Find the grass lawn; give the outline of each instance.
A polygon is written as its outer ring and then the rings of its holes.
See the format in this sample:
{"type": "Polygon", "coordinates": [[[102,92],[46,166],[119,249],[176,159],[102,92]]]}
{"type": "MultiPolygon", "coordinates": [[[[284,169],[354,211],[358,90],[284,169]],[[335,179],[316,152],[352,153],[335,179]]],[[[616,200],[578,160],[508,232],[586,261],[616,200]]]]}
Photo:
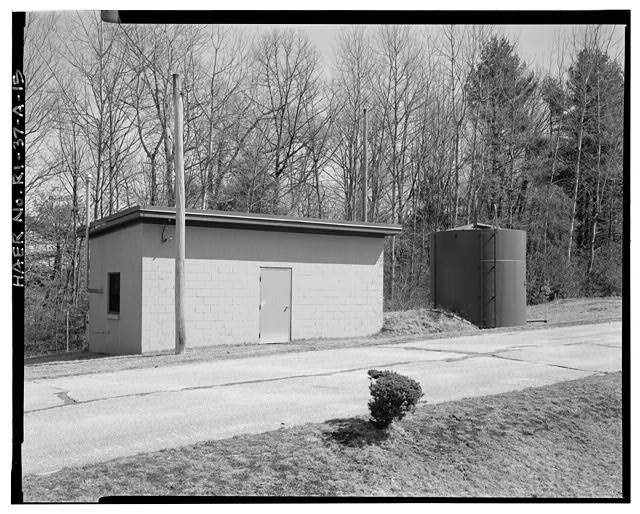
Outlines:
{"type": "Polygon", "coordinates": [[[434,405],[421,404],[413,415],[392,426],[388,433],[378,431],[364,418],[339,419],[254,435],[248,435],[114,460],[102,464],[64,469],[51,475],[23,477],[24,501],[95,501],[104,495],[132,495],[397,496],[584,497],[620,497],[622,493],[621,417],[621,373],[612,373],[537,388],[434,405]]]}
{"type": "MultiPolygon", "coordinates": [[[[338,348],[381,345],[433,338],[454,337],[464,334],[480,334],[479,328],[457,316],[437,309],[419,309],[410,311],[385,312],[383,331],[373,336],[351,338],[298,340],[281,344],[234,344],[189,348],[184,355],[176,356],[170,351],[142,355],[110,356],[83,351],[25,358],[25,380],[31,380],[141,368],[184,364],[199,361],[206,361],[338,348]]],[[[528,307],[527,316],[528,320],[547,319],[548,323],[579,323],[621,319],[622,299],[618,298],[587,298],[560,300],[528,307]]],[[[533,323],[525,327],[500,328],[495,330],[518,330],[543,328],[549,325],[542,323],[533,323]]]]}

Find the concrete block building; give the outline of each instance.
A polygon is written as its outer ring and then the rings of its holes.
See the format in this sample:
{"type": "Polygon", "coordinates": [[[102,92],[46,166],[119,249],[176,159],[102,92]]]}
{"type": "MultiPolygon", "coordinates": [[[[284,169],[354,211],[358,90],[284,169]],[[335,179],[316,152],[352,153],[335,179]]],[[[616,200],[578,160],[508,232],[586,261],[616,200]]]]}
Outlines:
{"type": "MultiPolygon", "coordinates": [[[[401,227],[394,225],[295,218],[214,211],[186,211],[185,316],[188,347],[228,344],[284,342],[305,338],[373,335],[381,329],[383,316],[383,258],[384,236],[400,233],[401,227]]],[[[175,208],[136,206],[90,224],[90,302],[89,347],[91,351],[112,354],[130,354],[174,349],[175,208]]]]}

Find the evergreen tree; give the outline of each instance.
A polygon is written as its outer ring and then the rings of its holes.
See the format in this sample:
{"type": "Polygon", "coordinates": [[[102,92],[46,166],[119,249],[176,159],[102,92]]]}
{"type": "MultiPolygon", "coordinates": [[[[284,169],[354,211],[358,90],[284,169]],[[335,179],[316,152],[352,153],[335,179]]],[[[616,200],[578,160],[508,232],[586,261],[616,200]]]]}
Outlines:
{"type": "Polygon", "coordinates": [[[568,257],[571,258],[571,247],[584,258],[588,274],[592,272],[596,249],[619,240],[621,232],[620,218],[614,224],[612,208],[616,194],[621,196],[622,177],[624,100],[624,80],[621,67],[600,48],[595,46],[582,49],[569,69],[567,81],[567,105],[564,124],[566,142],[563,159],[567,164],[561,170],[561,184],[573,201],[568,257]]]}
{"type": "Polygon", "coordinates": [[[493,37],[483,46],[479,63],[472,69],[468,79],[467,90],[472,113],[478,118],[484,151],[484,161],[485,175],[480,178],[478,202],[478,213],[491,217],[493,213],[492,208],[495,203],[498,217],[506,222],[508,226],[513,225],[513,216],[516,203],[516,193],[522,185],[522,177],[519,177],[519,168],[530,140],[533,120],[529,109],[537,83],[533,72],[529,72],[514,50],[514,46],[504,37],[493,37]]]}

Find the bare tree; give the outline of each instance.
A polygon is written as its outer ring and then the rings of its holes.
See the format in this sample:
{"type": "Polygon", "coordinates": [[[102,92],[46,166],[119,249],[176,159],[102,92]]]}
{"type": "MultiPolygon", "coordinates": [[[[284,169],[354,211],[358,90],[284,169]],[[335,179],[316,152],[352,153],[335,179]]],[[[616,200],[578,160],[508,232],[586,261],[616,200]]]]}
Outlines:
{"type": "Polygon", "coordinates": [[[313,119],[320,114],[304,108],[318,93],[318,55],[306,36],[299,32],[284,32],[275,30],[266,34],[258,41],[255,51],[257,67],[258,87],[256,101],[263,113],[268,113],[265,121],[260,125],[267,144],[266,151],[270,158],[271,178],[273,182],[273,207],[276,212],[280,210],[282,198],[281,186],[283,177],[293,169],[294,161],[299,158],[301,153],[313,135],[313,119]]]}
{"type": "Polygon", "coordinates": [[[100,20],[98,13],[80,13],[71,19],[70,24],[76,35],[72,40],[64,41],[62,56],[67,68],[53,75],[59,86],[65,114],[74,117],[82,128],[92,156],[95,174],[94,207],[94,216],[99,217],[120,208],[119,187],[126,178],[125,171],[129,170],[130,160],[135,150],[135,143],[132,136],[131,112],[126,103],[126,71],[124,67],[124,48],[115,35],[116,28],[104,26],[100,20]]]}
{"type": "Polygon", "coordinates": [[[468,73],[461,55],[464,49],[464,35],[463,28],[451,25],[443,27],[444,41],[444,47],[442,51],[447,61],[449,89],[450,116],[453,133],[453,148],[451,154],[451,165],[454,177],[453,188],[453,206],[451,210],[451,223],[454,227],[458,224],[460,171],[460,145],[462,128],[464,123],[467,105],[465,84],[468,73]]]}
{"type": "Polygon", "coordinates": [[[56,54],[57,17],[55,13],[27,13],[24,33],[24,72],[27,82],[25,104],[27,105],[25,123],[26,154],[25,158],[27,167],[25,193],[29,197],[33,190],[50,177],[56,169],[55,165],[51,165],[47,156],[46,145],[55,121],[56,104],[59,97],[55,76],[59,71],[59,65],[56,54]]]}
{"type": "Polygon", "coordinates": [[[87,171],[85,157],[88,153],[86,141],[82,136],[82,129],[74,119],[66,120],[59,110],[57,127],[59,160],[60,166],[57,176],[64,191],[71,199],[71,230],[72,247],[69,266],[67,272],[66,284],[71,284],[70,293],[72,304],[77,304],[80,293],[80,277],[82,254],[82,245],[77,233],[81,223],[86,223],[86,213],[80,208],[85,175],[87,171]]]}
{"type": "Polygon", "coordinates": [[[361,126],[363,109],[370,107],[373,99],[372,80],[374,61],[372,43],[366,30],[362,26],[342,31],[338,37],[336,60],[336,76],[333,87],[336,100],[334,116],[336,120],[335,126],[336,136],[334,140],[335,152],[333,161],[340,172],[334,178],[341,186],[344,197],[344,216],[348,219],[355,219],[357,211],[358,187],[360,177],[359,166],[362,149],[362,137],[361,126]]]}
{"type": "MultiPolygon", "coordinates": [[[[379,103],[389,103],[383,123],[386,129],[388,149],[385,165],[391,181],[390,218],[391,223],[402,223],[406,206],[414,192],[416,180],[415,167],[408,162],[409,150],[415,136],[414,118],[425,98],[428,81],[422,65],[423,53],[422,43],[408,26],[381,26],[378,34],[379,44],[378,53],[379,65],[382,72],[377,78],[375,88],[377,98],[379,103]]],[[[393,304],[396,261],[396,241],[394,236],[391,247],[390,299],[393,304]]]]}
{"type": "Polygon", "coordinates": [[[171,80],[172,72],[185,66],[192,49],[202,43],[202,27],[195,25],[188,26],[174,25],[155,25],[135,26],[120,27],[129,53],[130,65],[135,75],[134,82],[134,90],[139,97],[134,101],[144,114],[142,118],[136,119],[138,139],[145,138],[145,152],[151,168],[151,188],[150,195],[154,201],[160,201],[159,196],[154,190],[158,181],[155,164],[157,156],[157,146],[162,145],[164,166],[163,189],[162,202],[167,205],[174,205],[173,180],[173,141],[171,135],[171,80]]]}
{"type": "Polygon", "coordinates": [[[255,128],[256,120],[252,111],[252,100],[247,92],[248,84],[246,77],[249,65],[248,45],[245,39],[228,27],[214,26],[210,30],[205,52],[209,57],[206,63],[201,63],[202,77],[199,85],[194,85],[193,99],[194,109],[197,113],[193,125],[196,132],[194,141],[201,184],[201,193],[197,201],[202,208],[212,208],[218,203],[222,183],[228,175],[241,152],[243,144],[255,128]]]}

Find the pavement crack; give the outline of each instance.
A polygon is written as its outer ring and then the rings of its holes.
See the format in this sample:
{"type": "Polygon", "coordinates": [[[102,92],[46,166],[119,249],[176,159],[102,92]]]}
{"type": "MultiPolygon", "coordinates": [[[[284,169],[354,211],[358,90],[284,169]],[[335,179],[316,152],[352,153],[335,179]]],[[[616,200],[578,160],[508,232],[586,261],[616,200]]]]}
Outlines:
{"type": "Polygon", "coordinates": [[[461,357],[452,357],[443,359],[442,362],[454,362],[461,361],[473,358],[484,357],[493,357],[499,354],[527,347],[537,347],[537,345],[518,345],[516,346],[511,346],[492,351],[482,352],[454,350],[455,349],[442,349],[419,347],[404,347],[404,349],[411,350],[419,350],[429,352],[435,352],[453,354],[457,354],[461,357]]]}
{"type": "Polygon", "coordinates": [[[430,362],[429,360],[423,361],[417,361],[401,361],[397,362],[371,365],[362,367],[358,367],[326,372],[300,374],[296,375],[290,375],[283,377],[277,377],[239,381],[228,382],[217,384],[187,387],[176,390],[166,391],[169,392],[176,392],[188,390],[192,390],[207,389],[217,387],[228,387],[240,385],[245,385],[261,383],[265,383],[303,378],[322,377],[327,377],[342,374],[372,369],[372,367],[387,367],[405,365],[411,364],[417,362],[430,362]]]}
{"type": "Polygon", "coordinates": [[[74,399],[69,396],[69,391],[62,391],[54,394],[56,396],[63,401],[63,406],[67,405],[71,405],[79,403],[78,401],[74,399]]]}
{"type": "Polygon", "coordinates": [[[409,351],[423,351],[427,352],[446,353],[467,354],[471,352],[460,351],[448,349],[440,349],[410,346],[403,346],[402,349],[409,351]]]}
{"type": "Polygon", "coordinates": [[[581,341],[579,342],[564,343],[563,346],[583,346],[587,345],[592,346],[596,346],[617,349],[622,347],[618,344],[613,343],[613,344],[598,343],[584,342],[581,341]]]}
{"type": "Polygon", "coordinates": [[[470,359],[477,358],[485,356],[486,355],[480,354],[465,354],[459,357],[454,357],[443,359],[442,363],[443,362],[449,363],[456,362],[464,361],[470,359]]]}
{"type": "Polygon", "coordinates": [[[68,397],[67,391],[56,393],[58,397],[65,401],[62,405],[58,405],[28,410],[23,411],[27,414],[62,408],[69,405],[81,405],[103,401],[126,398],[141,397],[157,394],[176,393],[187,391],[202,390],[227,387],[293,380],[302,378],[323,377],[327,377],[347,373],[367,370],[373,367],[391,367],[411,364],[417,362],[430,362],[429,360],[419,361],[403,361],[378,364],[361,367],[351,368],[328,372],[312,373],[258,379],[192,386],[170,389],[139,392],[78,401],[68,397]]]}
{"type": "MultiPolygon", "coordinates": [[[[166,394],[209,389],[275,382],[317,377],[327,377],[367,370],[373,368],[386,368],[411,364],[435,362],[430,359],[413,359],[409,360],[387,363],[382,363],[333,371],[310,373],[235,381],[212,384],[207,384],[139,392],[82,400],[77,400],[69,396],[69,391],[62,391],[55,393],[58,398],[62,400],[62,404],[29,410],[25,410],[23,414],[27,414],[61,408],[71,405],[81,405],[103,401],[149,396],[157,394],[166,394]]],[[[576,371],[591,373],[603,373],[598,370],[588,370],[546,362],[534,361],[505,356],[503,354],[525,346],[534,347],[538,345],[517,345],[486,352],[460,351],[449,349],[417,347],[405,347],[408,349],[429,352],[453,354],[457,356],[445,358],[436,362],[449,363],[484,357],[490,357],[526,363],[539,364],[576,371]]]]}
{"type": "Polygon", "coordinates": [[[590,369],[590,370],[584,369],[552,363],[541,361],[535,361],[523,359],[519,359],[514,357],[507,357],[496,353],[490,355],[496,358],[513,361],[520,362],[535,364],[540,364],[558,368],[589,373],[604,373],[603,371],[590,369]]]}

